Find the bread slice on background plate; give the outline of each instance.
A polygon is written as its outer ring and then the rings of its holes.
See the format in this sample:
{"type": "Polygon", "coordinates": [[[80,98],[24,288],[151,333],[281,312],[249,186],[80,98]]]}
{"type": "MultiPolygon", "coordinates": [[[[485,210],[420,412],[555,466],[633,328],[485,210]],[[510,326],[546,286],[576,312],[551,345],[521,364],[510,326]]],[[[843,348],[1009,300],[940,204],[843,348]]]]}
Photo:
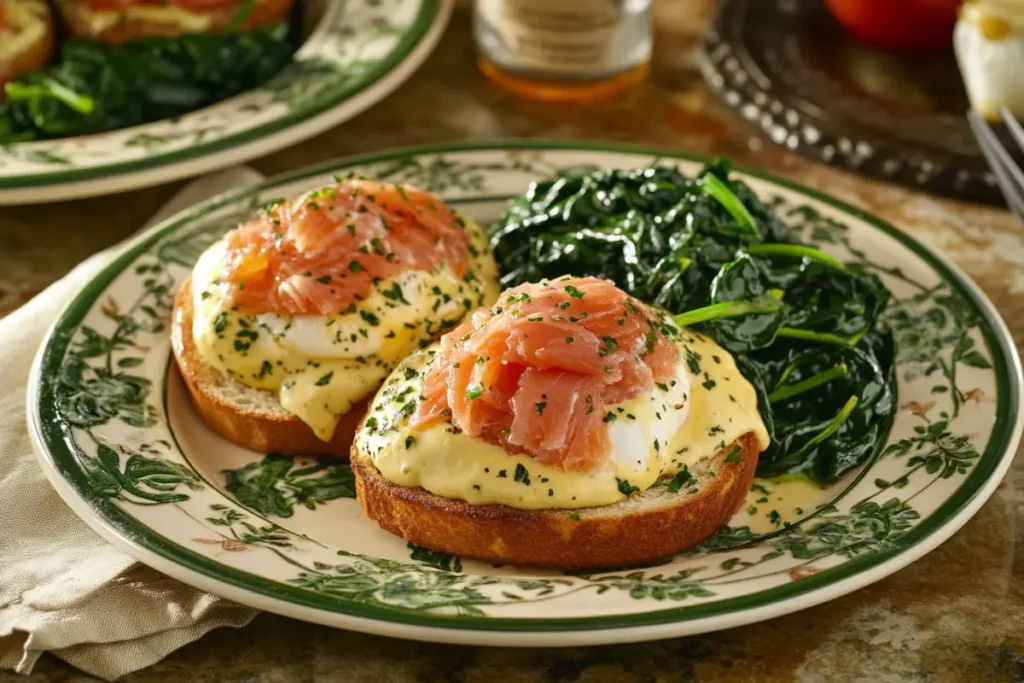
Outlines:
{"type": "Polygon", "coordinates": [[[242,447],[263,453],[281,453],[291,455],[347,456],[357,427],[364,416],[372,396],[361,401],[340,419],[330,442],[321,441],[307,424],[281,407],[276,392],[249,387],[208,364],[199,355],[192,335],[193,303],[190,275],[182,285],[175,300],[171,331],[171,344],[178,368],[190,392],[195,409],[208,427],[222,437],[242,447]]]}
{"type": "Polygon", "coordinates": [[[16,79],[24,73],[41,69],[48,65],[54,55],[55,45],[55,32],[52,16],[48,5],[42,0],[6,0],[6,4],[0,1],[0,102],[3,98],[3,86],[8,82],[16,79]]]}
{"type": "MultiPolygon", "coordinates": [[[[112,44],[150,37],[176,37],[190,33],[218,33],[230,26],[244,4],[233,2],[186,2],[181,0],[161,5],[134,3],[112,6],[79,0],[55,0],[67,35],[112,44]]],[[[237,30],[244,32],[288,20],[294,0],[257,0],[237,30]]]]}
{"type": "Polygon", "coordinates": [[[368,456],[353,446],[351,461],[355,476],[358,499],[367,515],[384,529],[422,547],[488,562],[579,571],[634,566],[658,561],[691,548],[715,534],[743,504],[754,477],[759,453],[756,437],[751,433],[688,468],[694,481],[675,493],[662,482],[617,504],[590,508],[551,510],[523,510],[501,505],[473,505],[464,501],[440,497],[420,488],[403,487],[383,478],[368,456]],[[728,457],[735,445],[740,447],[740,458],[728,457]]]}

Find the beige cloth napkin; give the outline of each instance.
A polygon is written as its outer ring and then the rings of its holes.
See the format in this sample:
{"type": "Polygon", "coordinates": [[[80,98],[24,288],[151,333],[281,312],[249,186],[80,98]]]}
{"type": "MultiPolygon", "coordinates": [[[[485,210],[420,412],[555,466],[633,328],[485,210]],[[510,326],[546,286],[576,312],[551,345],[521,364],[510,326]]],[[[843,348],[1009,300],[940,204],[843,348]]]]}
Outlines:
{"type": "MultiPolygon", "coordinates": [[[[43,652],[49,651],[85,672],[110,680],[155,663],[174,650],[221,626],[245,626],[257,613],[180,583],[137,563],[98,536],[66,506],[44,478],[30,444],[25,419],[25,397],[30,365],[43,337],[67,301],[115,254],[116,247],[95,255],[19,309],[0,321],[0,348],[4,349],[0,370],[0,538],[0,667],[28,674],[43,652]]],[[[202,178],[183,189],[150,221],[151,225],[200,200],[226,190],[259,182],[263,178],[253,170],[240,166],[202,178]]]]}

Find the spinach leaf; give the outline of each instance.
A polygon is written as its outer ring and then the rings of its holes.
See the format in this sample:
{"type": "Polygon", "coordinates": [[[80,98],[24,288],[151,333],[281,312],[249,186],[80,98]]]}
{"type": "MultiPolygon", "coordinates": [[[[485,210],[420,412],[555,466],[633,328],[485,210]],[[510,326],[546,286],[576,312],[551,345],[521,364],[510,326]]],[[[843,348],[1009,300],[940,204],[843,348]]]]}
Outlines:
{"type": "Polygon", "coordinates": [[[865,462],[872,454],[887,431],[895,408],[892,387],[895,381],[892,358],[892,338],[888,332],[876,330],[866,335],[856,347],[833,345],[788,345],[780,356],[775,348],[759,354],[754,362],[762,373],[754,377],[741,367],[747,378],[769,389],[768,399],[777,435],[772,445],[759,459],[759,475],[776,476],[787,473],[802,473],[819,482],[831,482],[865,462]],[[832,424],[852,398],[857,398],[828,439],[817,442],[811,441],[832,424]],[[785,391],[801,385],[805,387],[795,392],[785,391]]]}
{"type": "Polygon", "coordinates": [[[744,302],[755,305],[761,311],[737,317],[722,317],[713,319],[703,325],[715,340],[732,353],[743,352],[768,346],[774,342],[776,335],[789,316],[788,308],[781,301],[783,291],[772,288],[767,272],[750,255],[742,254],[735,260],[724,265],[711,283],[711,299],[714,304],[729,304],[735,302],[744,302]]]}
{"type": "Polygon", "coordinates": [[[194,34],[174,38],[152,37],[110,46],[91,41],[72,39],[64,42],[58,62],[45,70],[27,73],[5,86],[6,101],[0,104],[0,144],[87,134],[131,126],[180,115],[246,91],[268,80],[290,61],[296,47],[288,25],[281,23],[243,34],[194,34]]]}
{"type": "Polygon", "coordinates": [[[802,265],[798,274],[786,289],[786,299],[792,310],[788,325],[854,339],[867,331],[885,308],[890,298],[890,293],[875,275],[864,271],[861,266],[855,265],[839,270],[816,261],[807,260],[802,265]]]}

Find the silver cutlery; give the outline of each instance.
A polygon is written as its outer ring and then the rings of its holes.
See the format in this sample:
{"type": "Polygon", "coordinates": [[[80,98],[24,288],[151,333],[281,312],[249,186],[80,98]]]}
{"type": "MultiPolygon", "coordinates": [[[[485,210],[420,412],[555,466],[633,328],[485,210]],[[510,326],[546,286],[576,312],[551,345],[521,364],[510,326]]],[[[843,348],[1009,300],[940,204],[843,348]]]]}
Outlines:
{"type": "MultiPolygon", "coordinates": [[[[969,123],[982,151],[996,176],[999,186],[1010,209],[1020,221],[1024,223],[1024,173],[984,119],[972,111],[968,115],[969,123]]],[[[1024,128],[1009,111],[1003,108],[1000,115],[1018,146],[1024,149],[1024,128]]]]}

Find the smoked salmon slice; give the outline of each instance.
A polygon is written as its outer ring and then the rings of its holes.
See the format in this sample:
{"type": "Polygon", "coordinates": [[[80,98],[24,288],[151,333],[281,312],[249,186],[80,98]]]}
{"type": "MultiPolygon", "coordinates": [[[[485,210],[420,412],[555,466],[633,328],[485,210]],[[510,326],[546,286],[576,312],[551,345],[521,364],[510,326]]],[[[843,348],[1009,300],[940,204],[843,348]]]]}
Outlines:
{"type": "Polygon", "coordinates": [[[611,450],[605,407],[637,396],[673,376],[679,351],[672,339],[677,331],[670,319],[627,296],[611,282],[598,278],[567,278],[520,285],[503,293],[494,307],[479,310],[467,321],[441,338],[440,348],[425,378],[422,393],[413,421],[419,428],[448,421],[465,433],[503,447],[507,452],[527,454],[541,462],[571,470],[589,470],[605,460],[611,450]]]}
{"type": "Polygon", "coordinates": [[[220,285],[228,302],[248,311],[316,315],[339,314],[370,294],[375,281],[410,270],[429,270],[446,263],[460,279],[468,273],[469,243],[460,220],[439,197],[416,188],[353,178],[266,208],[258,217],[225,235],[225,254],[221,266],[220,285]]]}

